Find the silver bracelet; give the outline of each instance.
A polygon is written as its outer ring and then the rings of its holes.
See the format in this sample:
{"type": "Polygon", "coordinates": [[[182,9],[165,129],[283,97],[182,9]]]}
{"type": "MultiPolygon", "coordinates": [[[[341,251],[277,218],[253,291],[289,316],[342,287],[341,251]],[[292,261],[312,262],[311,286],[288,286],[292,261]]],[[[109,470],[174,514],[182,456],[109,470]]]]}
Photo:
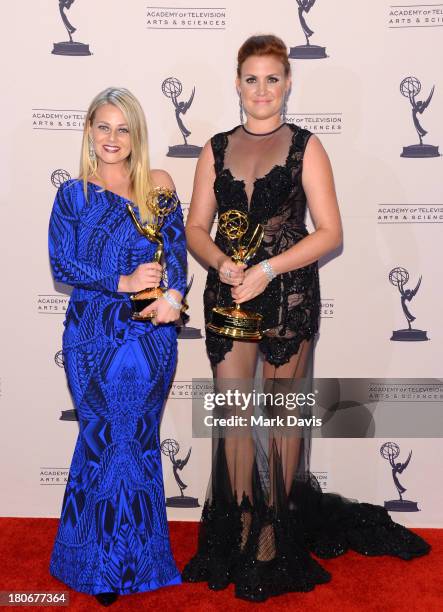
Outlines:
{"type": "Polygon", "coordinates": [[[169,292],[170,291],[164,291],[163,296],[174,309],[179,310],[181,309],[181,303],[176,300],[169,292]]]}
{"type": "Polygon", "coordinates": [[[260,262],[260,265],[267,277],[269,282],[273,280],[277,275],[269,262],[269,260],[264,260],[260,262]]]}

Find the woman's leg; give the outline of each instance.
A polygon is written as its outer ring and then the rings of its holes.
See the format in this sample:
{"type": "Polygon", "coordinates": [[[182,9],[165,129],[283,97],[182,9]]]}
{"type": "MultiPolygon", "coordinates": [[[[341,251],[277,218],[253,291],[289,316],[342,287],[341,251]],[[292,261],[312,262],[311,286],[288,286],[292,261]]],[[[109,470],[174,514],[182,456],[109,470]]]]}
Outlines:
{"type": "MultiPolygon", "coordinates": [[[[251,429],[249,425],[245,427],[226,427],[223,431],[223,440],[227,465],[232,492],[239,505],[245,495],[252,504],[252,472],[255,455],[254,442],[251,429]]],[[[234,341],[232,350],[227,353],[225,359],[216,366],[215,373],[217,392],[225,392],[231,389],[246,393],[251,391],[255,372],[258,350],[257,344],[253,342],[239,341],[234,341]]],[[[242,531],[241,548],[245,545],[249,531],[251,516],[250,512],[244,508],[241,515],[242,525],[242,531]]],[[[239,407],[225,410],[224,417],[233,415],[247,418],[249,423],[250,410],[243,410],[239,407]]]]}
{"type": "MultiPolygon", "coordinates": [[[[280,393],[284,395],[291,394],[292,399],[296,393],[305,391],[307,386],[303,380],[310,371],[310,364],[312,341],[303,340],[296,354],[292,356],[289,362],[281,366],[275,366],[265,361],[263,368],[263,377],[266,389],[271,389],[273,394],[280,393]]],[[[282,472],[286,495],[289,494],[299,459],[301,438],[293,427],[284,428],[280,427],[273,430],[270,440],[270,460],[273,460],[275,450],[281,460],[282,472]]],[[[299,417],[298,407],[288,412],[283,405],[273,409],[274,416],[291,414],[299,417]]],[[[275,469],[270,469],[270,476],[275,475],[275,469]]],[[[271,487],[271,498],[273,494],[273,487],[271,487]]]]}
{"type": "MultiPolygon", "coordinates": [[[[269,472],[269,481],[268,504],[275,507],[278,513],[290,492],[302,451],[302,439],[297,428],[291,427],[277,426],[269,430],[268,460],[269,472]]],[[[301,344],[297,354],[293,355],[288,363],[281,366],[276,366],[264,361],[263,374],[265,392],[272,394],[274,401],[279,396],[293,400],[297,393],[306,391],[305,376],[310,373],[311,341],[304,340],[301,344]]],[[[257,559],[264,561],[274,559],[276,551],[274,525],[267,523],[262,528],[258,539],[257,559]]],[[[297,408],[288,412],[285,401],[283,406],[280,402],[269,410],[270,417],[285,417],[289,414],[299,417],[299,412],[297,408]]]]}

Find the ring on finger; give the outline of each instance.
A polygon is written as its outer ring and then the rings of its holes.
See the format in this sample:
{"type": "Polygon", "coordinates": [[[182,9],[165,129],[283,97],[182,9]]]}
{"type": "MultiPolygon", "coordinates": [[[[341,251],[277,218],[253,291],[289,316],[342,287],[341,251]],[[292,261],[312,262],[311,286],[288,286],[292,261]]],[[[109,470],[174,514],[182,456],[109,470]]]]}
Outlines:
{"type": "Polygon", "coordinates": [[[224,274],[227,278],[231,278],[231,270],[228,270],[224,272],[224,274]]]}

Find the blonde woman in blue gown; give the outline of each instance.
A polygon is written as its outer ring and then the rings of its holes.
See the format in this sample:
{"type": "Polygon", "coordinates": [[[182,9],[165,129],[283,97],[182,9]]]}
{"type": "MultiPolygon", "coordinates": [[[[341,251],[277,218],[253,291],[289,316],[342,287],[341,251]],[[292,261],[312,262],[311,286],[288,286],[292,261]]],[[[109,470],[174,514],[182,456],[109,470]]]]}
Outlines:
{"type": "Polygon", "coordinates": [[[159,435],[160,416],[176,365],[177,351],[176,325],[186,284],[186,248],[181,207],[171,178],[165,171],[149,169],[146,121],[140,104],[127,89],[109,88],[97,95],[90,105],[85,121],[79,178],[65,182],[57,191],[49,227],[49,253],[54,279],[73,287],[64,325],[63,352],[68,383],[78,415],[79,430],[62,505],[61,516],[50,562],[50,574],[75,590],[93,595],[104,605],[110,605],[120,595],[146,591],[181,583],[181,578],[171,552],[165,506],[159,435]],[[148,321],[133,321],[129,295],[140,290],[159,286],[162,281],[162,265],[151,262],[157,245],[140,235],[128,211],[130,203],[140,223],[150,219],[149,195],[155,187],[168,188],[158,202],[176,210],[167,217],[162,230],[168,287],[166,293],[141,313],[153,317],[148,321]]]}

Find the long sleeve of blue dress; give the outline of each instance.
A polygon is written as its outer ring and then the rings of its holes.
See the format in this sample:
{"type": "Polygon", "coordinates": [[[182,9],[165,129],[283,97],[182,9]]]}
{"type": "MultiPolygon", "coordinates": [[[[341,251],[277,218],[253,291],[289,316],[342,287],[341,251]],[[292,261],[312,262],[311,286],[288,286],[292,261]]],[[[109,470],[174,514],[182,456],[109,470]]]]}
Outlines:
{"type": "Polygon", "coordinates": [[[168,278],[168,288],[178,290],[183,296],[186,288],[186,265],[187,261],[186,248],[186,241],[183,220],[183,213],[179,202],[176,210],[166,218],[166,221],[162,229],[167,274],[168,278]]]}
{"type": "Polygon", "coordinates": [[[54,280],[71,285],[94,290],[116,292],[118,286],[120,274],[113,268],[114,258],[108,258],[104,252],[101,263],[103,264],[99,267],[81,259],[77,252],[79,221],[78,198],[74,197],[72,181],[60,185],[56,195],[49,225],[49,238],[48,242],[50,259],[54,280]]]}

